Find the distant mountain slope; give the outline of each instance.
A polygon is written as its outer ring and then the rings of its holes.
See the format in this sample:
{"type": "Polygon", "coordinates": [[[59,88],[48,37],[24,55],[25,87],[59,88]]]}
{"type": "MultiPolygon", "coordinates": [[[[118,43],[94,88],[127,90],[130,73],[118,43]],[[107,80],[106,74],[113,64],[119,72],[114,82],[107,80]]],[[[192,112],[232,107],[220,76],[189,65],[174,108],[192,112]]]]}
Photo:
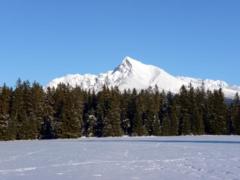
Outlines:
{"type": "Polygon", "coordinates": [[[186,85],[187,86],[191,83],[193,87],[201,87],[203,84],[206,89],[212,90],[222,88],[225,96],[229,98],[233,98],[237,92],[240,92],[240,86],[229,86],[226,82],[218,80],[211,80],[207,79],[205,80],[187,77],[178,76],[174,76],[168,73],[162,69],[158,67],[144,64],[136,60],[129,57],[125,57],[121,64],[112,71],[108,71],[108,72],[97,75],[89,74],[81,75],[79,74],[67,75],[53,80],[46,86],[51,87],[56,87],[60,83],[68,84],[74,87],[79,86],[87,90],[94,90],[97,92],[101,90],[104,85],[111,87],[117,86],[121,90],[127,89],[131,89],[135,88],[139,90],[142,89],[146,89],[150,87],[154,87],[157,85],[160,90],[170,91],[174,93],[178,92],[182,85],[186,85]]]}

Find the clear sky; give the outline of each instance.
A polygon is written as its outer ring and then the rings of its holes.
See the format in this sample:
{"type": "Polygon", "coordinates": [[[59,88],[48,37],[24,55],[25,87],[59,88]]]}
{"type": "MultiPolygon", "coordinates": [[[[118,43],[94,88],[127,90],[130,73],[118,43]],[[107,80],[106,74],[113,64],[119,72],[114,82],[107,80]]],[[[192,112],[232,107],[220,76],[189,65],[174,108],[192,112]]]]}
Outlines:
{"type": "Polygon", "coordinates": [[[0,84],[5,82],[9,85],[13,86],[18,78],[31,81],[36,80],[44,85],[52,79],[70,73],[95,73],[104,72],[112,69],[120,63],[126,55],[140,60],[145,63],[156,65],[175,75],[183,75],[204,78],[219,79],[224,80],[231,84],[240,84],[240,0],[234,0],[0,0],[0,84]]]}

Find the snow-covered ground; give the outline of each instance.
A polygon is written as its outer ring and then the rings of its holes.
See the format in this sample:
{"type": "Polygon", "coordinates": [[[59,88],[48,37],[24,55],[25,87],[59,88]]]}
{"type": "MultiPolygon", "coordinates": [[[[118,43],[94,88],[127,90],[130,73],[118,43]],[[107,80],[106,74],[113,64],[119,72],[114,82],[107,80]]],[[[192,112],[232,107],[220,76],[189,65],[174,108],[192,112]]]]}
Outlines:
{"type": "Polygon", "coordinates": [[[204,180],[240,180],[240,136],[187,136],[185,137],[140,137],[132,138],[128,137],[114,138],[105,138],[97,139],[97,138],[69,140],[30,141],[0,142],[0,180],[94,180],[98,179],[107,180],[135,180],[139,179],[144,180],[176,180],[178,179],[191,180],[199,179],[204,180]]]}

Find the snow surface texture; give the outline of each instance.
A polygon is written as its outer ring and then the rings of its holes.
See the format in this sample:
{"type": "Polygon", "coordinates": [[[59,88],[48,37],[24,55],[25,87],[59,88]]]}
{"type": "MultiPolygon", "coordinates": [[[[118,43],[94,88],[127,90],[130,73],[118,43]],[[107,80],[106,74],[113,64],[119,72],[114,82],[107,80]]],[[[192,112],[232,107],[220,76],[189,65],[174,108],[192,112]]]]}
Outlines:
{"type": "Polygon", "coordinates": [[[186,136],[184,137],[138,137],[132,138],[128,137],[114,138],[98,138],[67,140],[31,141],[22,141],[0,142],[0,180],[95,180],[99,179],[106,180],[157,180],[161,179],[168,180],[176,180],[180,179],[189,180],[240,180],[240,136],[186,136]]]}
{"type": "Polygon", "coordinates": [[[240,92],[240,86],[229,86],[226,82],[218,80],[211,80],[207,79],[205,80],[186,77],[176,77],[159,68],[155,66],[150,65],[146,65],[140,62],[129,57],[126,57],[120,65],[112,71],[108,71],[107,73],[103,73],[98,75],[87,74],[83,75],[77,74],[73,75],[69,75],[52,80],[46,87],[57,87],[57,85],[61,83],[68,84],[74,87],[79,86],[86,90],[94,90],[97,92],[101,90],[104,84],[109,87],[113,87],[117,86],[120,90],[137,88],[137,90],[146,89],[152,87],[158,86],[159,90],[169,91],[173,93],[178,93],[182,85],[189,86],[190,82],[194,88],[204,85],[206,89],[212,90],[222,88],[224,93],[226,97],[231,98],[235,96],[237,92],[240,92]]]}

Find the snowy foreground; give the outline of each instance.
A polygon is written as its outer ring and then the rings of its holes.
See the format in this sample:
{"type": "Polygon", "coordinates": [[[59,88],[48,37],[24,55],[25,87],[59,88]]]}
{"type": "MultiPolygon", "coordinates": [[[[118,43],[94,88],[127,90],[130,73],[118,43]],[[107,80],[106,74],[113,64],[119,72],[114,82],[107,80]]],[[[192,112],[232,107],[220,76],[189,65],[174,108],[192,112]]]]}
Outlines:
{"type": "Polygon", "coordinates": [[[177,179],[192,180],[198,179],[205,180],[240,180],[240,136],[200,136],[196,137],[188,136],[185,137],[150,137],[132,138],[128,137],[116,138],[107,138],[97,139],[97,138],[70,140],[31,141],[0,142],[0,180],[94,180],[98,179],[107,180],[135,180],[139,179],[144,180],[173,180],[177,179]]]}

